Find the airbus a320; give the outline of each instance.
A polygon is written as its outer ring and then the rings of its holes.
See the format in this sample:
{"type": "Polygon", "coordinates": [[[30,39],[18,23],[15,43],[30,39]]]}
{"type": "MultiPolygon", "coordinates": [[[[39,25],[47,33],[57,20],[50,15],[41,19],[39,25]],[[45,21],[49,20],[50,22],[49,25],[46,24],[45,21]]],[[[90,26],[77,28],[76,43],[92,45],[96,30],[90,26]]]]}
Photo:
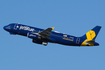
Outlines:
{"type": "Polygon", "coordinates": [[[33,43],[41,44],[46,46],[48,43],[48,42],[52,43],[56,43],[70,46],[99,46],[99,43],[95,42],[95,40],[101,28],[101,26],[97,26],[92,29],[82,36],[80,37],[78,37],[66,34],[61,33],[56,31],[51,31],[55,28],[53,27],[45,29],[38,28],[25,25],[16,23],[12,23],[3,27],[4,29],[5,30],[9,32],[10,34],[15,35],[20,35],[25,36],[29,38],[31,38],[33,43]]]}

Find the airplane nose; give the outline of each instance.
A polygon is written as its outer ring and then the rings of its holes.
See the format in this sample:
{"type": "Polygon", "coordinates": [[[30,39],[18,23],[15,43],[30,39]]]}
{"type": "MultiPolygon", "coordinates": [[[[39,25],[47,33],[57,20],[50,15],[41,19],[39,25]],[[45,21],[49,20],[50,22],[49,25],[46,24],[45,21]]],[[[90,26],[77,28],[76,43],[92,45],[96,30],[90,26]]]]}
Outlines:
{"type": "Polygon", "coordinates": [[[11,29],[10,28],[9,26],[4,26],[3,29],[7,31],[11,29]]]}
{"type": "Polygon", "coordinates": [[[4,26],[3,29],[6,30],[6,26],[4,26]]]}

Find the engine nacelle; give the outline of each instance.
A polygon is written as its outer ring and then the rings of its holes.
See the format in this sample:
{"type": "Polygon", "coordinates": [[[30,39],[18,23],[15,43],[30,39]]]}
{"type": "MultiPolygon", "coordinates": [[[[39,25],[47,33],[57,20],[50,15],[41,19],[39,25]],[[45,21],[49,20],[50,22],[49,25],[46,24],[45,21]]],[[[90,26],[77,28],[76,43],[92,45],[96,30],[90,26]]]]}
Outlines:
{"type": "Polygon", "coordinates": [[[47,46],[48,42],[44,42],[40,40],[35,40],[33,39],[32,41],[33,43],[42,44],[45,46],[47,46]]]}
{"type": "Polygon", "coordinates": [[[32,41],[33,43],[42,44],[42,41],[38,40],[34,40],[34,38],[32,41]]]}
{"type": "Polygon", "coordinates": [[[34,39],[39,39],[39,36],[35,34],[31,33],[29,33],[28,32],[27,37],[34,39]]]}

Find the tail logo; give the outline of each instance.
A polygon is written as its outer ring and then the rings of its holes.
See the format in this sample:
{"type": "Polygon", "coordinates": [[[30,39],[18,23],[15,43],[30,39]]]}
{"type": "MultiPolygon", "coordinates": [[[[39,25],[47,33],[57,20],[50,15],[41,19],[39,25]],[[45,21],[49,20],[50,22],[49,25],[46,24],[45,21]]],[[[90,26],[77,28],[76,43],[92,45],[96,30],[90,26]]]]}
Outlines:
{"type": "MultiPolygon", "coordinates": [[[[95,31],[91,30],[90,31],[86,33],[86,35],[87,39],[83,41],[84,42],[80,45],[82,46],[86,46],[87,45],[86,41],[88,41],[93,40],[96,35],[95,31]]],[[[94,44],[89,44],[91,46],[94,44]]]]}
{"type": "Polygon", "coordinates": [[[96,36],[95,31],[91,30],[90,31],[86,33],[86,36],[88,41],[91,40],[96,36]]]}

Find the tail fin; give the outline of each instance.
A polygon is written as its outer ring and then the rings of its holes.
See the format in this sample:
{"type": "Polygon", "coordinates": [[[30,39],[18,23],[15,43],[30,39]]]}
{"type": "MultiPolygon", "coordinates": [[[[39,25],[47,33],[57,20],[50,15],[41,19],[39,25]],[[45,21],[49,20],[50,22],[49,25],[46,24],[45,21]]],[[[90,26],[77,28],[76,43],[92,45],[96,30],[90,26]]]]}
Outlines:
{"type": "Polygon", "coordinates": [[[87,46],[85,45],[89,46],[87,45],[91,46],[94,46],[99,45],[99,44],[95,42],[95,40],[101,28],[101,26],[97,26],[95,27],[89,31],[84,35],[82,36],[83,42],[82,41],[81,46],[87,46]]]}
{"type": "Polygon", "coordinates": [[[84,35],[81,37],[88,40],[86,41],[94,40],[95,40],[95,39],[97,36],[101,28],[101,26],[97,26],[95,27],[89,31],[84,35]]]}

